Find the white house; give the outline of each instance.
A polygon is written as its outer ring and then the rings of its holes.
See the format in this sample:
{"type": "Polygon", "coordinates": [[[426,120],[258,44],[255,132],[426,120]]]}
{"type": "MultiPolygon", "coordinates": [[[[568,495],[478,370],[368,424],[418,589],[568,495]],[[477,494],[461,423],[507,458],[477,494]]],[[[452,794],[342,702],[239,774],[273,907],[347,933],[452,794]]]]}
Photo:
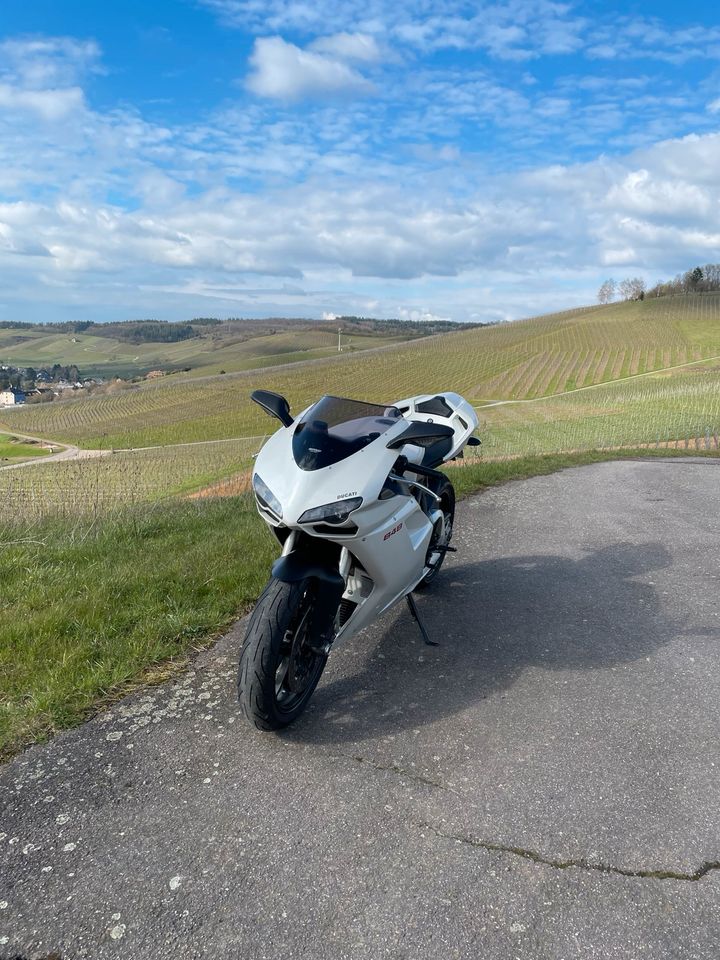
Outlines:
{"type": "Polygon", "coordinates": [[[6,390],[0,391],[0,407],[5,406],[14,406],[25,402],[25,394],[21,391],[10,388],[6,390]]]}

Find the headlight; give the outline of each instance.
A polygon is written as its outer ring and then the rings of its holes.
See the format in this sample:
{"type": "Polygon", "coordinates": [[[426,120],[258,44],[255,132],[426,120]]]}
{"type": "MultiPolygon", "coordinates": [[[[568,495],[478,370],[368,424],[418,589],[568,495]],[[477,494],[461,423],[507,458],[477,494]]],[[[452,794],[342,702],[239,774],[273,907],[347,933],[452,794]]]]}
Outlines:
{"type": "Polygon", "coordinates": [[[329,523],[341,523],[345,521],[351,512],[359,508],[363,501],[362,497],[355,497],[344,499],[307,510],[300,516],[298,522],[303,523],[316,522],[323,521],[329,523]]]}
{"type": "Polygon", "coordinates": [[[261,505],[277,516],[278,518],[282,518],[282,507],[279,501],[257,473],[252,476],[252,483],[255,495],[261,505]]]}

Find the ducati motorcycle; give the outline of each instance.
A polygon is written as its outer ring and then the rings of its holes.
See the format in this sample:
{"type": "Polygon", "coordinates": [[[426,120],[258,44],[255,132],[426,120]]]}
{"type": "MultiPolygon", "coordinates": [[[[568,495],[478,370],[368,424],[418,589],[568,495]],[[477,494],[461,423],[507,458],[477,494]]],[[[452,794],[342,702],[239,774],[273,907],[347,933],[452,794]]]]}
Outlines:
{"type": "Polygon", "coordinates": [[[456,499],[451,482],[437,467],[462,455],[463,447],[481,443],[473,434],[479,423],[473,407],[455,392],[415,396],[388,406],[327,395],[293,418],[286,398],[270,391],[256,390],[251,398],[283,425],[266,441],[256,460],[251,480],[258,510],[283,549],[250,619],[239,662],[239,700],[245,714],[258,729],[271,730],[287,726],[301,714],[313,693],[334,645],[355,635],[404,598],[426,641],[431,644],[411,593],[427,586],[436,578],[451,543],[456,499]]]}

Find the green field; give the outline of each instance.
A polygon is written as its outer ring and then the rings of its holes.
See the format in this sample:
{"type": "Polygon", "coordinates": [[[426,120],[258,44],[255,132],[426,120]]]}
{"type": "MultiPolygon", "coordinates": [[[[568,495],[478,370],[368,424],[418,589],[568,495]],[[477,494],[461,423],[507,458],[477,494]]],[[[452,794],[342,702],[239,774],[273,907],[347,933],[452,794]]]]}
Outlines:
{"type": "MultiPolygon", "coordinates": [[[[297,411],[326,392],[386,402],[419,392],[453,389],[479,405],[491,400],[537,399],[604,382],[644,382],[642,375],[720,356],[720,294],[702,294],[588,308],[492,327],[463,331],[392,346],[372,353],[344,355],[297,366],[180,381],[174,377],[132,386],[114,393],[36,406],[0,414],[2,426],[90,447],[131,447],[263,435],[271,429],[268,419],[247,400],[252,389],[261,386],[286,394],[297,411]]],[[[708,372],[705,393],[712,399],[713,372],[708,372]]]]}
{"type": "Polygon", "coordinates": [[[30,441],[25,441],[12,435],[0,434],[0,467],[4,463],[11,462],[9,463],[19,462],[28,459],[32,459],[48,455],[50,451],[40,444],[30,441]]]}

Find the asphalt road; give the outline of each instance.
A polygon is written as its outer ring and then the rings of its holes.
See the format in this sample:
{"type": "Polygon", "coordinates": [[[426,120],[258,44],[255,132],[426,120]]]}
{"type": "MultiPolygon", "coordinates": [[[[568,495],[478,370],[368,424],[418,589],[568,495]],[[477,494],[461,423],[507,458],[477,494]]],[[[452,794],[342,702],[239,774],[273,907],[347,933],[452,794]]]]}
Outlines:
{"type": "Polygon", "coordinates": [[[126,699],[103,716],[21,756],[0,771],[0,957],[260,960],[394,958],[528,960],[713,958],[720,956],[720,461],[656,460],[601,464],[507,485],[460,505],[456,533],[458,551],[420,605],[429,629],[443,646],[425,648],[404,608],[333,654],[309,714],[283,736],[256,734],[238,716],[235,701],[235,665],[242,624],[175,681],[126,699]]]}

